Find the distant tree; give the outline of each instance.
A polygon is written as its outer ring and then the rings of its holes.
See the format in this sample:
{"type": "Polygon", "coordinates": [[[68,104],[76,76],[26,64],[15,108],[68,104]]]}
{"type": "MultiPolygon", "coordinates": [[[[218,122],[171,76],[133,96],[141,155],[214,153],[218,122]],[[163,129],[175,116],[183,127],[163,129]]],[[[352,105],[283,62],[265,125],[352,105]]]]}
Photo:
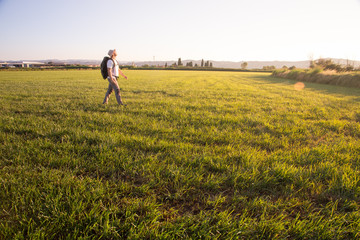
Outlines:
{"type": "Polygon", "coordinates": [[[348,65],[345,67],[345,71],[354,71],[354,66],[348,65]]]}
{"type": "Polygon", "coordinates": [[[310,62],[310,66],[309,67],[311,68],[315,68],[316,66],[316,64],[314,60],[311,60],[310,62]]]}
{"type": "Polygon", "coordinates": [[[177,63],[176,62],[172,64],[173,67],[177,67],[177,63]]]}
{"type": "Polygon", "coordinates": [[[263,66],[263,70],[274,70],[277,68],[274,66],[263,66]]]}
{"type": "Polygon", "coordinates": [[[243,62],[241,65],[242,70],[243,69],[246,69],[248,65],[248,63],[247,62],[243,62]]]}
{"type": "Polygon", "coordinates": [[[193,62],[191,61],[187,63],[186,66],[189,67],[193,67],[193,62]]]}
{"type": "Polygon", "coordinates": [[[281,68],[283,69],[287,69],[289,68],[285,65],[281,68]]]}
{"type": "Polygon", "coordinates": [[[205,67],[209,67],[210,63],[211,62],[207,61],[205,63],[205,67]]]}
{"type": "Polygon", "coordinates": [[[201,63],[201,67],[204,67],[204,60],[202,58],[201,63]]]}
{"type": "Polygon", "coordinates": [[[211,61],[210,63],[210,67],[212,68],[213,67],[213,63],[211,61]]]}
{"type": "Polygon", "coordinates": [[[167,66],[167,61],[165,64],[165,68],[167,68],[168,64],[167,66]]]}
{"type": "Polygon", "coordinates": [[[334,63],[331,59],[317,59],[319,60],[315,61],[315,66],[318,67],[319,67],[325,70],[334,70],[338,72],[341,72],[346,71],[346,67],[344,68],[339,64],[334,63]]]}
{"type": "Polygon", "coordinates": [[[195,67],[198,67],[198,65],[199,64],[195,63],[195,67]]]}
{"type": "Polygon", "coordinates": [[[318,66],[325,68],[330,65],[333,64],[332,60],[330,59],[323,59],[322,58],[318,59],[316,62],[315,60],[315,65],[318,66]]]}
{"type": "Polygon", "coordinates": [[[176,65],[181,66],[183,65],[180,57],[178,60],[178,64],[176,65]]]}
{"type": "Polygon", "coordinates": [[[293,70],[297,68],[295,66],[291,66],[289,69],[289,70],[293,70]]]}
{"type": "Polygon", "coordinates": [[[315,54],[311,53],[308,55],[310,63],[309,68],[315,68],[316,66],[314,59],[314,55],[315,54]]]}

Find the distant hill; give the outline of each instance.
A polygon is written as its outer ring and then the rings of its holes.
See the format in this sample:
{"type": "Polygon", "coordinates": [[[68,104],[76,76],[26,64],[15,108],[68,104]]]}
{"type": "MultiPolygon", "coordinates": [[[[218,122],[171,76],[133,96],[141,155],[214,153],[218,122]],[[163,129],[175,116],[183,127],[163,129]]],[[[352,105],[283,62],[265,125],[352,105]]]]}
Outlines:
{"type": "MultiPolygon", "coordinates": [[[[297,68],[308,68],[310,64],[310,61],[245,61],[248,62],[247,69],[261,69],[265,66],[274,66],[277,68],[281,68],[285,66],[289,67],[294,66],[297,68]]],[[[18,60],[21,61],[33,61],[47,63],[51,62],[57,64],[69,64],[92,65],[100,65],[102,59],[95,60],[77,59],[62,60],[54,59],[47,59],[45,60],[18,60]]],[[[131,65],[142,66],[146,65],[153,66],[163,66],[167,63],[168,67],[174,63],[177,63],[177,60],[170,60],[168,61],[136,61],[132,62],[128,61],[120,61],[119,63],[122,65],[131,65]]],[[[235,62],[231,61],[216,61],[208,60],[213,63],[213,67],[220,68],[241,68],[241,65],[244,61],[235,62]]],[[[357,68],[360,67],[360,61],[356,61],[343,59],[332,59],[335,63],[339,64],[344,65],[350,64],[357,68]]],[[[189,62],[193,62],[193,65],[198,64],[199,67],[201,64],[201,60],[182,60],[183,65],[189,62]]],[[[19,62],[17,61],[0,61],[1,62],[19,62]]]]}
{"type": "MultiPolygon", "coordinates": [[[[287,62],[289,61],[247,61],[248,65],[247,64],[247,69],[261,69],[265,66],[274,66],[277,68],[281,68],[285,66],[289,67],[294,66],[298,68],[308,68],[310,64],[309,61],[287,62]]],[[[172,61],[153,61],[131,62],[120,62],[120,64],[125,65],[130,65],[134,64],[137,66],[142,66],[146,65],[153,66],[163,66],[167,63],[168,66],[178,62],[174,60],[172,61]]],[[[213,65],[213,67],[220,68],[241,68],[241,64],[245,61],[238,62],[226,61],[215,61],[209,60],[213,65]]],[[[199,67],[201,64],[201,60],[182,60],[183,65],[185,65],[189,62],[193,62],[193,65],[197,64],[199,67]]]]}
{"type": "MultiPolygon", "coordinates": [[[[281,68],[284,66],[290,67],[294,66],[297,68],[308,68],[310,64],[310,60],[306,61],[246,61],[248,63],[247,69],[261,69],[265,66],[274,66],[277,68],[281,68]]],[[[167,63],[168,67],[174,63],[177,63],[177,60],[173,60],[171,61],[153,61],[131,62],[120,62],[120,64],[126,65],[130,65],[134,64],[137,66],[149,65],[150,66],[154,65],[157,66],[163,66],[167,63]]],[[[234,62],[232,61],[215,61],[209,60],[209,61],[213,63],[213,67],[222,68],[241,68],[241,64],[245,62],[245,61],[234,62]]],[[[356,61],[341,59],[332,59],[335,63],[343,65],[347,65],[348,64],[353,65],[356,67],[360,67],[360,61],[356,61]]],[[[201,60],[182,60],[183,65],[189,62],[193,62],[193,65],[198,64],[199,67],[201,64],[201,60]]]]}

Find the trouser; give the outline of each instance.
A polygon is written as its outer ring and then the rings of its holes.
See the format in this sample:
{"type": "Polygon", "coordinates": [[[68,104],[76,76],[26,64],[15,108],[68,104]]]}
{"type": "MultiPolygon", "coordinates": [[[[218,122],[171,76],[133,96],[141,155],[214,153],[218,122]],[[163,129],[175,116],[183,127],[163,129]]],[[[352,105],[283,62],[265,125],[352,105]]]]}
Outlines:
{"type": "Polygon", "coordinates": [[[123,104],[122,100],[121,99],[120,93],[120,89],[117,81],[118,77],[114,77],[111,79],[108,77],[107,79],[109,82],[108,90],[107,91],[104,99],[103,104],[107,104],[111,93],[114,91],[115,91],[115,94],[118,104],[123,104]]]}

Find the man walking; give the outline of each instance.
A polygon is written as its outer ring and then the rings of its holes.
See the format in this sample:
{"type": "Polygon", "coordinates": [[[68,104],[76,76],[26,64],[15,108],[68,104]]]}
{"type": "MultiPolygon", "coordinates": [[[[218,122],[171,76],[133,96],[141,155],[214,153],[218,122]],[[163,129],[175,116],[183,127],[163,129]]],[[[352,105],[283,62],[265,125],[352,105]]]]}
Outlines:
{"type": "Polygon", "coordinates": [[[116,49],[112,50],[109,50],[108,54],[111,58],[107,61],[107,65],[108,75],[107,79],[109,82],[108,90],[107,90],[103,104],[107,104],[111,93],[115,90],[115,94],[118,104],[120,105],[124,105],[121,98],[120,93],[120,89],[117,81],[119,77],[119,74],[125,78],[126,79],[127,79],[127,75],[126,77],[123,72],[120,70],[119,65],[116,59],[117,55],[116,49]]]}

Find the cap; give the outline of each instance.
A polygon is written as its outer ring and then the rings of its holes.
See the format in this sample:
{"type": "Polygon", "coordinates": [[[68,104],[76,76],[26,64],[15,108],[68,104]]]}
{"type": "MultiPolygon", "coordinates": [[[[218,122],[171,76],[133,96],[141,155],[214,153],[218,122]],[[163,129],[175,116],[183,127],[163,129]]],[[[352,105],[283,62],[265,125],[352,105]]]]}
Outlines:
{"type": "Polygon", "coordinates": [[[108,55],[111,57],[113,55],[114,51],[113,49],[108,51],[108,55]]]}

